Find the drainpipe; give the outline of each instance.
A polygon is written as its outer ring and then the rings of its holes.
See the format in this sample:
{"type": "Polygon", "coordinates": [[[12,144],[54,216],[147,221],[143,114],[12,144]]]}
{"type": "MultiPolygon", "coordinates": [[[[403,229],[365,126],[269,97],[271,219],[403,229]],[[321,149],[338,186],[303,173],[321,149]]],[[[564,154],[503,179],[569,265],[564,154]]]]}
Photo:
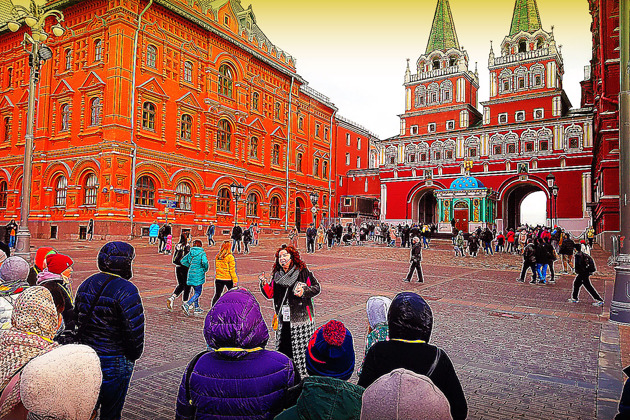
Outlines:
{"type": "MultiPolygon", "coordinates": [[[[605,66],[605,62],[603,58],[603,53],[600,52],[600,58],[599,56],[600,66],[600,78],[602,89],[601,95],[601,99],[616,105],[618,105],[618,99],[608,98],[606,95],[606,91],[605,66]]],[[[602,50],[604,45],[603,24],[603,0],[599,0],[598,10],[599,24],[599,39],[600,51],[602,50]]]]}
{"type": "Polygon", "coordinates": [[[288,115],[287,146],[285,160],[286,180],[285,203],[285,229],[289,230],[288,229],[289,200],[289,163],[291,139],[291,130],[292,108],[292,92],[294,84],[294,75],[291,78],[291,83],[289,95],[289,106],[288,115]]]}
{"type": "Polygon", "coordinates": [[[333,114],[331,116],[331,136],[329,148],[329,157],[330,161],[328,167],[328,215],[329,221],[331,218],[332,186],[332,181],[331,176],[332,170],[333,156],[332,152],[333,140],[333,135],[334,137],[335,143],[337,138],[336,134],[336,130],[334,130],[333,125],[334,118],[336,115],[337,110],[333,110],[333,114]]]}
{"type": "Polygon", "coordinates": [[[132,175],[130,189],[130,217],[131,229],[130,238],[134,238],[134,227],[135,193],[136,174],[137,154],[137,144],[135,141],[135,111],[136,89],[136,75],[137,61],[138,37],[141,26],[142,17],[147,11],[153,3],[153,0],[149,0],[147,5],[138,16],[137,28],[134,35],[132,75],[132,88],[130,104],[131,112],[131,116],[130,120],[131,126],[131,132],[130,141],[133,146],[132,163],[132,175]]]}

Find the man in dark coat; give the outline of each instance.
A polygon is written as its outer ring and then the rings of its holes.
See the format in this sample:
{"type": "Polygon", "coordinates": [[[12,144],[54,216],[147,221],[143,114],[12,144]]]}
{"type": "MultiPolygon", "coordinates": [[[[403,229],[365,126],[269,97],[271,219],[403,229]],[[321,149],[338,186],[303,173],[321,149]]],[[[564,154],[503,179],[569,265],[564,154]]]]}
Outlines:
{"type": "Polygon", "coordinates": [[[311,223],[308,228],[306,232],[307,248],[307,253],[314,253],[315,251],[315,239],[317,234],[317,230],[314,225],[315,224],[311,223]]]}
{"type": "Polygon", "coordinates": [[[235,224],[232,230],[231,236],[232,242],[232,246],[231,250],[234,254],[236,249],[240,253],[242,253],[241,249],[242,235],[243,231],[241,227],[237,224],[235,224]]]}
{"type": "Polygon", "coordinates": [[[536,252],[535,248],[531,239],[529,239],[523,251],[523,265],[520,277],[516,280],[520,282],[525,282],[525,277],[528,267],[532,272],[532,279],[530,283],[535,285],[537,276],[536,273],[536,252]]]}
{"type": "Polygon", "coordinates": [[[422,253],[422,246],[418,237],[414,236],[412,240],[412,246],[410,258],[410,268],[407,277],[403,280],[406,282],[410,282],[415,270],[417,273],[419,283],[423,283],[423,277],[421,265],[422,253]]]}
{"type": "Polygon", "coordinates": [[[167,224],[166,223],[160,227],[158,234],[158,251],[159,253],[163,253],[166,245],[166,228],[167,224]]]}
{"type": "Polygon", "coordinates": [[[100,271],[86,279],[78,288],[75,302],[76,330],[75,334],[77,342],[92,347],[99,356],[103,378],[99,396],[100,419],[120,419],[125,399],[136,360],[142,355],[144,344],[144,333],[145,325],[143,305],[137,287],[129,280],[133,277],[132,267],[135,251],[131,245],[123,242],[109,242],[102,247],[98,256],[98,267],[100,271]]]}

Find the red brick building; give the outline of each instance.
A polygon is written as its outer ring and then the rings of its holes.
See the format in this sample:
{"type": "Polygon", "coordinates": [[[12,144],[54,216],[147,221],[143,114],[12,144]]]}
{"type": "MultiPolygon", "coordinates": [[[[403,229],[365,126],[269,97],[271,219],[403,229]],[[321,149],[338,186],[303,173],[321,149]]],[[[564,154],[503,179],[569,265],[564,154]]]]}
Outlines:
{"type": "MultiPolygon", "coordinates": [[[[465,173],[465,161],[472,161],[471,175],[497,194],[492,217],[498,230],[517,227],[520,222],[520,206],[524,198],[532,192],[543,191],[547,197],[547,215],[550,223],[557,223],[576,233],[582,232],[589,224],[588,203],[592,202],[591,189],[591,169],[593,146],[592,109],[588,107],[573,110],[563,89],[564,64],[553,33],[544,29],[535,0],[516,0],[510,31],[498,46],[496,55],[492,46],[488,60],[490,75],[490,99],[482,104],[483,112],[478,112],[477,95],[479,85],[477,69],[470,70],[468,53],[460,47],[448,0],[438,0],[426,52],[417,59],[413,71],[408,64],[405,74],[405,112],[401,116],[400,134],[377,143],[380,186],[375,183],[371,193],[380,193],[383,219],[390,222],[435,222],[442,232],[450,232],[454,209],[467,208],[468,216],[463,229],[474,229],[480,222],[480,211],[461,200],[447,202],[448,210],[438,205],[433,191],[448,189],[455,180],[465,173]],[[546,180],[549,174],[554,174],[558,193],[555,200],[546,180]]],[[[361,186],[365,179],[375,175],[374,171],[352,171],[347,184],[357,183],[361,186]]]]}
{"type": "MultiPolygon", "coordinates": [[[[96,237],[121,237],[140,234],[153,220],[168,220],[199,235],[210,220],[226,230],[237,220],[242,224],[256,222],[265,229],[281,230],[294,225],[302,227],[312,219],[310,192],[318,193],[316,216],[319,221],[336,216],[337,176],[350,169],[336,160],[338,137],[347,134],[364,141],[361,151],[342,151],[367,164],[369,138],[365,129],[335,118],[337,109],[328,98],[312,89],[296,71],[294,58],[274,45],[262,31],[251,8],[244,9],[238,0],[201,1],[171,0],[116,0],[60,1],[50,1],[48,7],[61,9],[65,16],[66,35],[48,41],[54,58],[42,65],[35,136],[30,231],[36,237],[77,238],[90,219],[94,219],[96,237]],[[245,186],[236,211],[230,187],[234,182],[245,186]],[[176,201],[177,207],[169,211],[159,200],[176,201]]],[[[0,221],[19,217],[28,79],[28,57],[20,44],[24,29],[12,34],[6,28],[7,10],[0,8],[0,221]]]]}

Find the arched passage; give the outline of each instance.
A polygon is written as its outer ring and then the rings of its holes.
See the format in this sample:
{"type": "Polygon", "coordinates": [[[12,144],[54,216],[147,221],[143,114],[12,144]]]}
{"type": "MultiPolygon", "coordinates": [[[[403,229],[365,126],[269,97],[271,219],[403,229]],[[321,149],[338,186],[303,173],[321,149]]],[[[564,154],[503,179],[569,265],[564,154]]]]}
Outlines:
{"type": "Polygon", "coordinates": [[[424,189],[417,192],[412,199],[412,211],[411,218],[414,223],[437,223],[437,200],[433,193],[434,189],[424,189]]]}
{"type": "Polygon", "coordinates": [[[297,198],[296,200],[295,209],[295,224],[297,231],[301,233],[302,227],[306,225],[305,220],[303,220],[304,214],[305,216],[305,210],[304,212],[305,206],[304,202],[301,198],[297,198]]]}
{"type": "Polygon", "coordinates": [[[524,197],[521,203],[520,222],[521,225],[525,224],[534,225],[546,225],[547,219],[547,199],[546,194],[542,191],[537,191],[532,193],[531,193],[524,197]]]}
{"type": "Polygon", "coordinates": [[[544,212],[544,219],[546,222],[547,210],[547,200],[541,203],[539,199],[534,205],[539,206],[538,208],[528,209],[526,213],[522,212],[523,206],[523,201],[529,196],[534,193],[542,193],[547,198],[546,192],[538,185],[529,183],[520,183],[511,187],[508,191],[504,193],[501,201],[502,207],[503,225],[504,229],[516,229],[521,225],[521,221],[526,220],[521,217],[526,214],[528,221],[533,213],[537,213],[544,212]]]}

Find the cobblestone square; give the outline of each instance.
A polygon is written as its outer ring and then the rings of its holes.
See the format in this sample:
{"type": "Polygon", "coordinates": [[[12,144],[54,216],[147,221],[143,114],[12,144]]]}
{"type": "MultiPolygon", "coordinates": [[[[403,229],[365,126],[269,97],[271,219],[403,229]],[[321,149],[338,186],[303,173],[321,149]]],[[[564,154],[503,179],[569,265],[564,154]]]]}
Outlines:
{"type": "MultiPolygon", "coordinates": [[[[434,315],[433,343],[445,349],[454,363],[469,403],[469,419],[541,418],[548,419],[610,419],[614,417],[623,382],[620,328],[607,321],[614,275],[606,263],[607,256],[598,247],[593,253],[599,270],[593,278],[594,287],[607,299],[605,307],[593,307],[589,296],[582,290],[578,304],[568,302],[573,276],[561,275],[551,286],[516,283],[521,261],[521,256],[505,255],[455,258],[449,241],[433,240],[430,249],[423,252],[424,284],[402,282],[408,268],[409,250],[378,245],[339,247],[302,256],[322,285],[322,292],[315,300],[316,324],[320,325],[333,318],[342,321],[353,334],[358,365],[362,361],[367,324],[364,302],[372,295],[393,296],[403,290],[417,291],[430,302],[434,315]]],[[[173,419],[176,397],[183,372],[190,359],[205,347],[202,331],[204,317],[185,316],[177,303],[173,312],[168,311],[165,304],[176,283],[171,256],[158,254],[155,246],[150,246],[143,240],[133,240],[136,251],[133,282],[140,288],[146,315],[146,340],[144,354],[136,365],[123,415],[125,419],[173,419]]],[[[286,239],[278,236],[262,236],[261,245],[252,248],[250,255],[236,255],[239,285],[251,289],[263,307],[263,314],[269,325],[272,317],[271,301],[264,300],[259,292],[257,277],[261,271],[271,272],[274,251],[286,239]]],[[[84,279],[96,270],[96,256],[102,242],[53,243],[59,251],[68,253],[75,261],[73,284],[75,290],[84,279]]],[[[214,293],[212,265],[200,303],[207,310],[214,293]]],[[[215,246],[206,249],[211,262],[219,247],[215,246]]],[[[629,340],[622,329],[621,345],[629,340]]],[[[46,242],[37,240],[33,245],[40,246],[46,242]]],[[[356,382],[356,373],[350,381],[356,382]]]]}

